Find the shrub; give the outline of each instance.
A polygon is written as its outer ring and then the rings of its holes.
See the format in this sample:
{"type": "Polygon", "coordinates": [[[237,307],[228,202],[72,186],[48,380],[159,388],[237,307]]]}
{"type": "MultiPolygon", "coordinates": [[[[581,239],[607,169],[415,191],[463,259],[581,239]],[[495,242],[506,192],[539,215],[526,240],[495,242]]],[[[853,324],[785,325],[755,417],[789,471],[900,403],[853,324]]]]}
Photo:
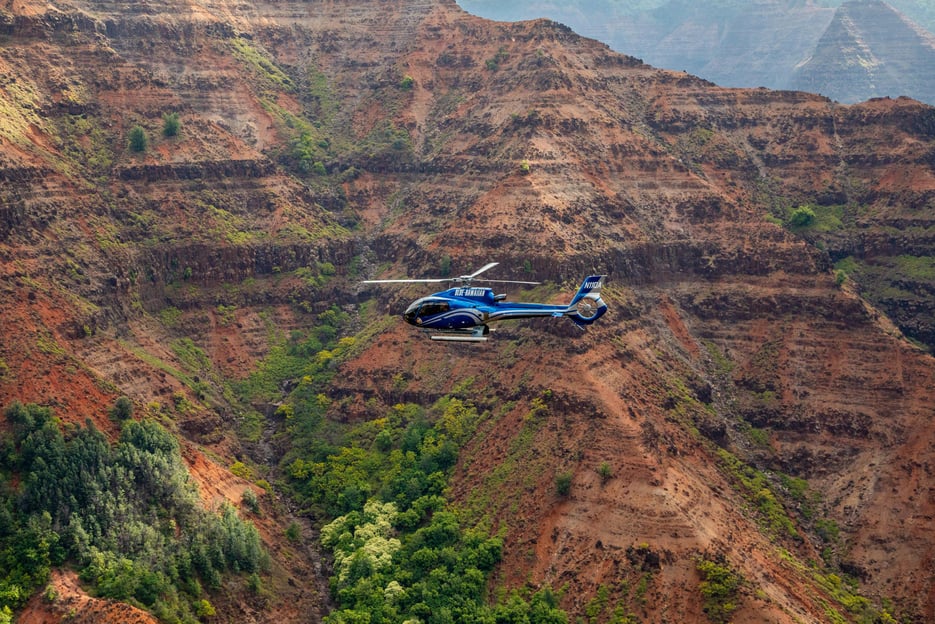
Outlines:
{"type": "Polygon", "coordinates": [[[257,573],[252,573],[248,578],[248,586],[251,591],[256,594],[261,594],[264,590],[262,580],[257,573]]]}
{"type": "Polygon", "coordinates": [[[607,481],[613,476],[613,472],[608,462],[604,461],[606,462],[602,462],[598,468],[598,473],[600,476],[603,483],[607,481]]]}
{"type": "Polygon", "coordinates": [[[731,613],[738,607],[736,602],[738,591],[743,579],[726,565],[706,559],[700,558],[695,564],[703,579],[698,586],[704,598],[704,610],[710,620],[717,623],[729,622],[731,613]]]}
{"type": "Polygon", "coordinates": [[[393,445],[393,437],[389,430],[384,429],[375,436],[375,447],[381,452],[387,452],[391,450],[393,445]]]}
{"type": "Polygon", "coordinates": [[[136,125],[129,131],[129,146],[132,151],[137,152],[145,152],[148,147],[148,138],[144,129],[140,125],[136,125]]]}
{"type": "Polygon", "coordinates": [[[450,275],[451,271],[452,261],[449,255],[446,254],[441,256],[439,263],[439,270],[442,277],[446,277],[450,275]]]}
{"type": "Polygon", "coordinates": [[[195,615],[200,618],[208,618],[216,615],[216,611],[212,604],[206,599],[201,599],[195,603],[195,615]]]}
{"type": "Polygon", "coordinates": [[[230,466],[230,472],[236,476],[246,480],[252,480],[253,476],[252,470],[242,462],[236,461],[230,466]]]}
{"type": "Polygon", "coordinates": [[[163,134],[167,137],[174,137],[178,135],[180,128],[180,122],[178,113],[171,113],[163,114],[163,134]]]}
{"type": "Polygon", "coordinates": [[[809,227],[814,221],[816,216],[814,211],[810,208],[806,206],[801,206],[793,211],[789,218],[789,225],[793,227],[809,227]]]}
{"type": "Polygon", "coordinates": [[[488,70],[493,71],[498,70],[502,62],[508,58],[508,55],[503,47],[501,47],[493,58],[488,59],[485,61],[485,65],[488,70]]]}
{"type": "Polygon", "coordinates": [[[255,515],[259,515],[261,511],[258,498],[256,494],[253,490],[248,488],[242,493],[242,503],[247,508],[255,515]]]}
{"type": "Polygon", "coordinates": [[[132,417],[133,413],[133,405],[131,400],[125,396],[120,396],[115,402],[110,412],[110,415],[113,419],[121,422],[132,417]]]}
{"type": "Polygon", "coordinates": [[[286,538],[291,542],[295,543],[300,541],[302,537],[302,533],[300,525],[297,522],[293,521],[288,526],[285,532],[286,538]]]}
{"type": "Polygon", "coordinates": [[[571,472],[560,472],[556,477],[556,490],[559,496],[566,497],[570,492],[573,474],[571,472]]]}
{"type": "Polygon", "coordinates": [[[818,519],[815,524],[815,532],[826,542],[835,542],[839,539],[840,529],[833,519],[818,519]]]}

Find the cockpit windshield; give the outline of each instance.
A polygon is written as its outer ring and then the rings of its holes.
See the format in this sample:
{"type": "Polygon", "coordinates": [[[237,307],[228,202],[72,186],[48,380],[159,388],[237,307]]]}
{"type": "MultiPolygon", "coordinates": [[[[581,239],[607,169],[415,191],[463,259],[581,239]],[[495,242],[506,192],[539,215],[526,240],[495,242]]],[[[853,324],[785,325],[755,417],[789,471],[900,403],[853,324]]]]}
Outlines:
{"type": "Polygon", "coordinates": [[[406,321],[411,324],[418,324],[417,320],[446,312],[451,308],[447,301],[441,301],[426,299],[420,299],[410,305],[403,316],[406,321]]]}

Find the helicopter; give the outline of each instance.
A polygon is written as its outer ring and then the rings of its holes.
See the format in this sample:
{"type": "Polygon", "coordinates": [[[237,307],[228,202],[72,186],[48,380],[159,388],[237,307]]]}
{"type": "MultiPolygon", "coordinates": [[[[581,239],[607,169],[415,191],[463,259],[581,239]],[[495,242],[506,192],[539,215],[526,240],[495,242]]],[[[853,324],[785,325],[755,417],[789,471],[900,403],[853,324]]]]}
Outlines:
{"type": "MultiPolygon", "coordinates": [[[[586,277],[568,305],[553,305],[536,303],[506,302],[506,294],[495,294],[491,288],[471,286],[475,279],[481,274],[500,263],[491,262],[470,274],[449,278],[363,280],[362,284],[454,283],[454,287],[417,299],[408,306],[402,316],[406,322],[417,327],[439,332],[430,336],[432,340],[466,342],[482,342],[487,340],[490,332],[489,323],[495,321],[540,317],[567,317],[581,329],[594,322],[608,310],[600,295],[605,275],[593,275],[586,277]]],[[[540,282],[480,279],[485,282],[536,285],[540,282]]]]}

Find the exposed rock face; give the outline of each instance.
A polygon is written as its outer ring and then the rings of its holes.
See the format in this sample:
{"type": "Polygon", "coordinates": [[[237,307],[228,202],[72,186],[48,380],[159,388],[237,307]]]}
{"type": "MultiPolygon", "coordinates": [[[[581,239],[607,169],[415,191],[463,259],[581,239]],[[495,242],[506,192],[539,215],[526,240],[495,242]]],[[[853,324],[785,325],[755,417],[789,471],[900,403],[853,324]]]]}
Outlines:
{"type": "Polygon", "coordinates": [[[881,0],[851,0],[840,7],[809,58],[798,66],[789,83],[790,88],[818,92],[844,103],[852,103],[879,96],[897,94],[904,95],[926,102],[935,102],[935,77],[923,68],[935,67],[935,36],[910,22],[905,17],[881,0]]]}
{"type": "MultiPolygon", "coordinates": [[[[417,276],[433,274],[445,257],[464,271],[498,259],[498,278],[531,278],[571,285],[590,272],[608,273],[609,314],[586,333],[547,321],[504,327],[482,351],[429,343],[401,323],[381,332],[341,369],[330,392],[341,401],[339,418],[364,418],[370,409],[403,401],[429,402],[474,377],[473,391],[510,405],[466,447],[451,493],[466,509],[482,508],[507,539],[495,586],[570,585],[562,606],[581,617],[602,585],[647,621],[703,619],[695,560],[702,553],[724,558],[749,581],[735,621],[824,622],[834,597],[804,562],[822,558],[856,575],[866,596],[894,599],[900,616],[932,619],[933,500],[935,360],[900,337],[898,329],[851,282],[836,285],[831,263],[849,257],[866,269],[881,257],[933,257],[930,223],[935,205],[935,112],[908,98],[845,106],[807,93],[724,89],[685,74],[658,70],[545,20],[501,25],[468,15],[451,2],[114,2],[5,3],[0,137],[0,403],[18,399],[56,405],[66,419],[98,418],[102,430],[114,432],[100,408],[126,392],[142,407],[192,393],[171,370],[182,367],[172,342],[189,337],[210,356],[210,372],[243,378],[269,350],[272,336],[309,324],[334,302],[354,310],[356,267],[417,276]],[[745,493],[729,456],[753,463],[781,488],[779,472],[806,480],[843,537],[826,545],[790,497],[794,532],[770,530],[745,493]],[[840,227],[789,232],[775,219],[800,204],[841,208],[840,227]],[[131,151],[126,136],[137,124],[151,139],[146,152],[131,151]],[[163,135],[163,114],[180,113],[180,136],[163,135]],[[555,496],[555,475],[573,473],[571,496],[555,496]],[[324,287],[307,278],[320,264],[338,275],[324,287]],[[606,482],[595,469],[605,461],[614,469],[606,482]],[[629,590],[648,574],[640,597],[629,590]]],[[[243,451],[225,431],[235,414],[219,391],[198,414],[179,415],[179,430],[228,459],[243,451]]],[[[258,621],[302,621],[326,603],[313,584],[283,591],[258,621]]],[[[922,270],[913,276],[919,293],[933,283],[922,270]]],[[[924,322],[924,303],[917,308],[905,327],[924,322]]],[[[236,618],[238,603],[230,599],[225,617],[236,618]]],[[[408,298],[390,294],[393,311],[408,298]]]]}

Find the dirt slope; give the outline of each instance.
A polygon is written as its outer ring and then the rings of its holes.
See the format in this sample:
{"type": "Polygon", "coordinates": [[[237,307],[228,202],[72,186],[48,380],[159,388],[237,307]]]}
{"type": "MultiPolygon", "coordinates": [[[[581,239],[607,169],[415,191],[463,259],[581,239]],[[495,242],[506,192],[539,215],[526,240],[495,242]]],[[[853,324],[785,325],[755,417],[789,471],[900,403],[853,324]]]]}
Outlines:
{"type": "Polygon", "coordinates": [[[42,595],[37,594],[18,616],[16,621],[21,624],[53,624],[66,620],[83,624],[95,624],[99,622],[124,622],[128,624],[156,624],[159,620],[144,611],[118,601],[97,599],[90,596],[82,589],[77,575],[73,571],[53,570],[48,588],[42,595]]]}

